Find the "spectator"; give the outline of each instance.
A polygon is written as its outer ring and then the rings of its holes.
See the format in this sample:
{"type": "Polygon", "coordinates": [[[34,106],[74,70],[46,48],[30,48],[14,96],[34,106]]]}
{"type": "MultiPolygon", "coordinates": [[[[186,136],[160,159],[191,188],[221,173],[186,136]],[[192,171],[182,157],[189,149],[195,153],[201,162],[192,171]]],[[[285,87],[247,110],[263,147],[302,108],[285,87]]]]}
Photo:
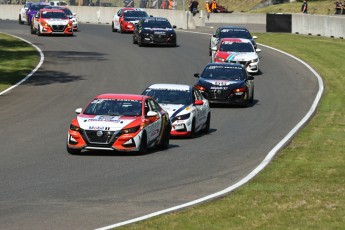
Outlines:
{"type": "Polygon", "coordinates": [[[208,0],[206,0],[205,6],[207,17],[208,21],[209,20],[211,12],[211,5],[208,0]]]}
{"type": "Polygon", "coordinates": [[[146,0],[140,0],[139,7],[142,8],[147,8],[148,1],[146,0]]]}
{"type": "Polygon", "coordinates": [[[217,4],[216,0],[212,0],[211,5],[211,10],[213,13],[217,13],[218,12],[217,9],[217,4]]]}
{"type": "Polygon", "coordinates": [[[335,7],[335,14],[341,14],[342,9],[342,5],[340,1],[336,1],[335,3],[334,1],[335,7]]]}
{"type": "Polygon", "coordinates": [[[304,0],[301,8],[301,12],[305,14],[308,14],[308,5],[307,0],[304,0]]]}
{"type": "Polygon", "coordinates": [[[199,2],[196,0],[192,0],[190,4],[190,8],[189,6],[190,11],[193,15],[193,16],[197,15],[195,14],[198,13],[198,8],[199,2]]]}
{"type": "Polygon", "coordinates": [[[169,9],[172,10],[176,10],[177,4],[177,0],[169,0],[169,9]]]}
{"type": "Polygon", "coordinates": [[[345,12],[345,0],[344,1],[342,5],[342,13],[344,16],[345,12]]]}
{"type": "Polygon", "coordinates": [[[167,1],[169,0],[163,0],[161,5],[161,9],[168,9],[169,2],[167,1]]]}

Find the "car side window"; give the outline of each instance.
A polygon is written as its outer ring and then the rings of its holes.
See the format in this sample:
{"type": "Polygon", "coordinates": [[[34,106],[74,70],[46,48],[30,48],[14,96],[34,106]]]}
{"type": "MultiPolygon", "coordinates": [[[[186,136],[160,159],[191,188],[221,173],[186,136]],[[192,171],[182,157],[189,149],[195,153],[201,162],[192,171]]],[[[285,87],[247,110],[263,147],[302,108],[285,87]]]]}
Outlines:
{"type": "Polygon", "coordinates": [[[202,100],[203,98],[202,94],[197,90],[194,88],[193,90],[194,94],[193,92],[194,96],[193,96],[195,100],[193,101],[198,100],[202,100]]]}
{"type": "Polygon", "coordinates": [[[117,13],[117,17],[118,15],[120,18],[121,14],[121,10],[120,9],[117,13]]]}
{"type": "Polygon", "coordinates": [[[152,111],[159,112],[159,106],[156,102],[151,99],[148,99],[148,100],[150,107],[150,108],[152,111]]]}

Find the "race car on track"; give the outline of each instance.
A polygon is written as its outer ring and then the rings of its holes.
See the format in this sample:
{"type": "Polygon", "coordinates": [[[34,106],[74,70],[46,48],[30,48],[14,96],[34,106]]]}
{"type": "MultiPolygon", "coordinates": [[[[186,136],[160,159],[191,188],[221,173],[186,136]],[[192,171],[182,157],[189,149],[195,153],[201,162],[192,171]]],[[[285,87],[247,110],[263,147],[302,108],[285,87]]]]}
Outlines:
{"type": "Polygon", "coordinates": [[[259,57],[257,53],[262,51],[259,49],[255,49],[250,40],[246,39],[234,38],[223,38],[219,41],[217,46],[212,48],[212,62],[222,62],[239,63],[247,66],[246,70],[250,73],[258,73],[259,69],[259,57]]]}
{"type": "Polygon", "coordinates": [[[212,47],[218,46],[217,45],[220,39],[225,38],[240,38],[249,39],[252,43],[256,50],[257,46],[257,43],[256,45],[255,39],[257,39],[257,36],[252,36],[248,29],[244,27],[238,26],[221,26],[219,27],[218,27],[215,33],[211,36],[209,44],[209,56],[213,55],[212,54],[212,47]]]}
{"type": "Polygon", "coordinates": [[[56,34],[60,34],[64,35],[73,36],[73,23],[70,19],[64,12],[64,11],[57,9],[40,9],[42,10],[38,11],[34,18],[32,22],[31,29],[31,34],[45,35],[56,34]]]}
{"type": "Polygon", "coordinates": [[[240,64],[228,63],[208,63],[201,74],[197,73],[193,75],[198,78],[197,82],[195,83],[195,87],[202,93],[204,97],[208,99],[210,103],[218,104],[227,104],[240,105],[246,107],[253,102],[254,98],[254,77],[250,76],[246,71],[246,67],[240,64]]]}
{"type": "Polygon", "coordinates": [[[120,33],[127,32],[133,32],[135,24],[142,18],[146,17],[150,17],[149,16],[146,11],[140,8],[122,8],[115,14],[114,15],[112,21],[112,31],[114,32],[119,31],[120,33]]]}
{"type": "Polygon", "coordinates": [[[52,5],[44,7],[44,9],[58,9],[63,10],[68,17],[72,20],[73,28],[74,31],[78,31],[78,21],[77,14],[72,12],[67,6],[53,6],[52,5]]]}
{"type": "Polygon", "coordinates": [[[48,4],[40,2],[27,2],[24,6],[24,7],[20,9],[19,18],[19,24],[22,24],[27,23],[27,25],[31,25],[32,21],[32,19],[40,9],[41,9],[48,5],[48,4]]]}
{"type": "Polygon", "coordinates": [[[196,132],[201,131],[205,133],[209,133],[211,113],[209,103],[196,88],[188,85],[176,84],[153,84],[146,89],[143,94],[153,97],[165,111],[167,111],[172,124],[171,135],[174,136],[185,136],[194,137],[196,132]]]}
{"type": "Polygon", "coordinates": [[[147,149],[156,146],[163,149],[167,149],[169,145],[171,125],[167,112],[163,110],[155,100],[149,96],[126,94],[101,94],[92,99],[85,109],[76,109],[77,117],[73,119],[68,130],[67,145],[67,151],[71,154],[77,154],[84,150],[112,150],[126,152],[132,152],[146,153],[147,149]]]}
{"type": "Polygon", "coordinates": [[[142,18],[135,26],[133,33],[133,44],[138,44],[139,46],[156,44],[157,45],[166,45],[175,47],[177,40],[176,33],[174,29],[177,26],[171,26],[170,22],[166,18],[158,17],[151,17],[147,18],[142,18]]]}

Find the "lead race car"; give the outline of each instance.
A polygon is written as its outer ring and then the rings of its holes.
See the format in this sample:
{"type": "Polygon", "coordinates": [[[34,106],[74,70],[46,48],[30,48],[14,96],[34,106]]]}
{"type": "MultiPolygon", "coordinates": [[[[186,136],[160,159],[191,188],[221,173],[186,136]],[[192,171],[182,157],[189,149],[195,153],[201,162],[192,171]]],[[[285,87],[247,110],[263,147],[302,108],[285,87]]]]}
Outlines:
{"type": "Polygon", "coordinates": [[[143,93],[144,95],[148,95],[154,98],[164,110],[168,111],[172,125],[171,136],[183,136],[194,137],[197,132],[201,131],[205,133],[209,133],[211,114],[210,108],[208,100],[204,98],[198,90],[192,86],[179,84],[153,84],[146,89],[143,93]]]}
{"type": "Polygon", "coordinates": [[[67,151],[71,154],[77,154],[84,150],[109,150],[127,152],[138,152],[142,154],[146,153],[147,149],[156,146],[166,150],[169,145],[171,125],[169,118],[168,113],[162,109],[154,99],[148,96],[127,94],[101,94],[92,99],[84,111],[80,108],[76,110],[77,117],[73,119],[68,130],[67,143],[67,151]]]}

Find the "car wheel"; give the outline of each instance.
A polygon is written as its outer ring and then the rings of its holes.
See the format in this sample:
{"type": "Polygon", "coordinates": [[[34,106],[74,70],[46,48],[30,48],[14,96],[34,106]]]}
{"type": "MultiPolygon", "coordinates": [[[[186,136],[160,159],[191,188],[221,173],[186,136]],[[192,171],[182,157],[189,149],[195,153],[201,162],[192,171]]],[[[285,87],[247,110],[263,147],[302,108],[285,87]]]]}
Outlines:
{"type": "Polygon", "coordinates": [[[19,15],[19,24],[24,24],[24,23],[21,19],[21,15],[19,15]]]}
{"type": "Polygon", "coordinates": [[[30,30],[31,34],[36,34],[36,32],[34,28],[33,29],[33,25],[31,25],[30,30]]]}
{"type": "Polygon", "coordinates": [[[143,45],[141,37],[139,35],[138,39],[138,43],[139,47],[142,47],[143,45]]]}
{"type": "Polygon", "coordinates": [[[112,28],[112,32],[116,32],[116,29],[114,29],[114,24],[113,21],[111,26],[112,28]]]}
{"type": "Polygon", "coordinates": [[[81,149],[77,149],[69,148],[67,144],[66,146],[67,150],[68,153],[72,155],[76,155],[81,153],[81,149]]]}
{"type": "Polygon", "coordinates": [[[41,33],[40,26],[38,26],[37,31],[37,35],[39,36],[43,35],[41,33]]]}
{"type": "Polygon", "coordinates": [[[158,148],[164,149],[168,149],[170,140],[170,133],[171,129],[170,125],[166,127],[165,128],[163,131],[164,133],[162,138],[158,146],[160,147],[158,148]]]}
{"type": "Polygon", "coordinates": [[[243,98],[245,98],[242,106],[245,108],[248,107],[249,103],[249,100],[251,99],[248,98],[249,94],[250,93],[246,92],[246,96],[243,98]]]}
{"type": "Polygon", "coordinates": [[[210,124],[211,114],[209,113],[207,117],[207,120],[205,124],[205,128],[203,129],[203,133],[207,134],[208,132],[209,134],[210,124]]]}
{"type": "Polygon", "coordinates": [[[142,137],[141,140],[139,149],[139,153],[141,154],[145,154],[147,151],[147,137],[145,132],[144,132],[142,137]]]}
{"type": "Polygon", "coordinates": [[[118,29],[119,33],[124,33],[123,29],[122,28],[120,23],[119,30],[118,29]]]}
{"type": "Polygon", "coordinates": [[[249,103],[253,103],[254,101],[254,90],[253,88],[251,99],[250,97],[249,103]]]}
{"type": "Polygon", "coordinates": [[[189,138],[191,138],[191,139],[195,137],[195,121],[193,118],[191,132],[189,138]]]}
{"type": "Polygon", "coordinates": [[[209,56],[212,56],[211,43],[210,41],[209,46],[209,56]]]}
{"type": "Polygon", "coordinates": [[[137,40],[136,41],[134,34],[133,37],[133,44],[137,44],[138,43],[137,40]]]}

